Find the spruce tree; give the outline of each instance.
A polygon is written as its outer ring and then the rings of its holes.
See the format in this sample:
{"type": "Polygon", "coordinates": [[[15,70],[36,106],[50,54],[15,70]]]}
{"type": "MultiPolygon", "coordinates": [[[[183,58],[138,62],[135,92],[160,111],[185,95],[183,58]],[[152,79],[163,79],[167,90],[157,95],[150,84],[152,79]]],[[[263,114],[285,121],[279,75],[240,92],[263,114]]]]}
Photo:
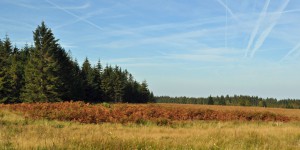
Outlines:
{"type": "MultiPolygon", "coordinates": [[[[97,101],[97,97],[95,95],[97,94],[95,88],[94,84],[95,76],[95,72],[93,68],[92,68],[90,63],[88,59],[89,58],[86,58],[82,66],[82,70],[83,88],[83,96],[84,100],[88,102],[93,102],[97,101]]],[[[99,97],[98,99],[100,99],[99,97]]]]}
{"type": "Polygon", "coordinates": [[[148,102],[150,98],[150,93],[148,89],[148,85],[146,81],[144,80],[141,85],[139,90],[140,94],[140,98],[138,102],[143,103],[148,102]]]}
{"type": "Polygon", "coordinates": [[[112,78],[113,76],[113,69],[112,67],[107,65],[103,71],[102,76],[101,84],[101,88],[103,92],[103,100],[107,102],[111,102],[114,101],[114,90],[113,85],[114,79],[112,78]]]}
{"type": "Polygon", "coordinates": [[[59,46],[55,49],[54,54],[54,56],[57,61],[59,68],[57,68],[57,71],[59,75],[58,77],[62,84],[60,84],[59,91],[61,97],[59,97],[63,100],[70,100],[75,98],[72,95],[76,90],[74,86],[74,82],[77,82],[74,80],[77,80],[76,76],[77,74],[74,64],[73,59],[72,61],[71,55],[67,53],[64,49],[59,46]]]}
{"type": "Polygon", "coordinates": [[[51,30],[47,28],[43,21],[42,24],[33,32],[34,36],[34,50],[30,53],[30,57],[27,64],[25,68],[25,86],[21,96],[24,101],[29,102],[47,102],[60,101],[60,96],[59,89],[61,86],[61,82],[59,76],[59,71],[60,65],[59,67],[58,61],[55,57],[55,53],[59,47],[55,38],[51,30]]]}
{"type": "Polygon", "coordinates": [[[20,53],[17,47],[15,46],[13,50],[13,52],[11,56],[11,64],[9,72],[11,77],[11,84],[12,88],[11,95],[11,101],[15,103],[16,102],[21,102],[20,99],[21,88],[22,88],[24,82],[23,81],[23,64],[22,59],[20,55],[20,53]]]}
{"type": "Polygon", "coordinates": [[[81,70],[78,63],[76,59],[74,59],[76,60],[72,62],[72,67],[73,65],[72,70],[73,82],[71,84],[71,98],[67,100],[81,100],[85,99],[83,98],[84,96],[82,90],[83,92],[83,80],[81,70]]]}
{"type": "Polygon", "coordinates": [[[214,101],[212,96],[210,95],[208,98],[208,103],[206,104],[210,105],[214,105],[214,101]]]}
{"type": "Polygon", "coordinates": [[[102,72],[102,66],[100,61],[99,59],[97,64],[93,69],[93,76],[94,76],[93,80],[93,84],[92,86],[94,90],[94,97],[96,101],[94,102],[101,102],[103,101],[102,98],[103,93],[101,88],[102,74],[101,76],[102,72]]]}
{"type": "Polygon", "coordinates": [[[12,52],[12,48],[10,40],[7,35],[3,43],[0,40],[0,102],[3,103],[11,103],[12,101],[12,94],[11,94],[13,90],[11,77],[10,72],[11,63],[10,56],[12,52]]]}
{"type": "Polygon", "coordinates": [[[115,102],[123,102],[124,92],[125,88],[125,84],[127,80],[125,75],[122,71],[117,65],[114,69],[114,72],[112,77],[110,78],[112,78],[114,82],[113,83],[114,94],[113,98],[115,102]]]}

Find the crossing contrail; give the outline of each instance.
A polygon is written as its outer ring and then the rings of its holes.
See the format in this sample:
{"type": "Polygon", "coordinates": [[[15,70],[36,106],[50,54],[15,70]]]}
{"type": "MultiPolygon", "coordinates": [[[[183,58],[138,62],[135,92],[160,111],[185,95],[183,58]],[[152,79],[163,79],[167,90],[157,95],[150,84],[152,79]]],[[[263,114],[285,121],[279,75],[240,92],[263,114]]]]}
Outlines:
{"type": "Polygon", "coordinates": [[[78,19],[83,21],[84,22],[85,22],[94,27],[100,30],[103,30],[103,28],[95,24],[88,20],[73,13],[62,7],[61,7],[54,3],[48,0],[45,1],[47,2],[53,6],[59,9],[72,16],[78,19]]]}
{"type": "MultiPolygon", "coordinates": [[[[275,19],[269,26],[266,30],[264,30],[257,40],[252,51],[251,52],[250,56],[252,59],[258,49],[260,48],[272,30],[277,23],[279,18],[281,17],[281,13],[279,13],[275,18],[275,19]]],[[[278,12],[282,12],[285,9],[289,2],[289,0],[286,0],[282,6],[281,4],[281,6],[278,10],[278,12]]]]}
{"type": "Polygon", "coordinates": [[[271,0],[267,0],[260,15],[258,20],[255,26],[255,27],[252,32],[247,46],[245,54],[245,57],[248,57],[248,54],[252,45],[253,45],[254,38],[255,38],[259,28],[263,19],[265,18],[266,14],[270,1],[271,0]]]}
{"type": "Polygon", "coordinates": [[[227,11],[236,22],[239,22],[239,19],[238,18],[232,11],[228,6],[227,4],[227,0],[226,0],[226,4],[221,0],[217,0],[219,4],[223,6],[226,10],[226,13],[227,11]]]}

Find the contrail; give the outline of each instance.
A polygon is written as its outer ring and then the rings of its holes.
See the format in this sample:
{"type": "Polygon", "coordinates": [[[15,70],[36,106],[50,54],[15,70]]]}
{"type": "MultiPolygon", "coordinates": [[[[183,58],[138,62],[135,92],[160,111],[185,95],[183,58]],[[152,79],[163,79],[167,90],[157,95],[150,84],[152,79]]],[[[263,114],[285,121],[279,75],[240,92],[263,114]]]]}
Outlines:
{"type": "Polygon", "coordinates": [[[81,17],[80,19],[78,18],[75,20],[73,20],[70,22],[65,23],[54,27],[54,29],[57,29],[62,28],[69,25],[82,21],[85,19],[91,18],[89,17],[81,17]]]}
{"type": "Polygon", "coordinates": [[[80,6],[76,6],[66,7],[62,7],[67,10],[72,10],[85,9],[89,7],[90,7],[90,3],[86,3],[80,6]]]}
{"type": "Polygon", "coordinates": [[[251,34],[248,44],[247,48],[246,49],[245,57],[247,57],[251,46],[252,46],[254,39],[257,33],[263,19],[265,18],[267,9],[269,5],[270,1],[271,0],[267,0],[265,4],[258,20],[254,29],[251,34]]]}
{"type": "Polygon", "coordinates": [[[299,12],[300,10],[300,9],[294,9],[290,10],[286,10],[281,12],[273,12],[273,14],[283,14],[288,13],[299,12]]]}
{"type": "MultiPolygon", "coordinates": [[[[226,23],[225,27],[226,25],[225,36],[225,49],[227,49],[227,43],[228,45],[227,41],[228,39],[227,38],[227,34],[228,30],[227,32],[228,28],[228,10],[230,10],[225,8],[226,10],[225,9],[226,13],[226,23]]],[[[227,0],[226,1],[226,3],[227,4],[227,0]]],[[[224,5],[226,6],[228,6],[226,5],[224,5]]],[[[229,7],[227,7],[227,8],[228,8],[229,7]]]]}
{"type": "MultiPolygon", "coordinates": [[[[279,18],[281,17],[281,13],[279,14],[275,17],[275,19],[271,25],[265,30],[262,33],[257,40],[251,53],[250,57],[253,58],[253,57],[258,49],[261,47],[265,40],[268,36],[269,34],[277,23],[279,18]]],[[[285,9],[289,2],[289,0],[286,0],[282,6],[281,4],[281,6],[278,10],[278,12],[282,12],[285,9]]]]}
{"type": "Polygon", "coordinates": [[[53,6],[61,10],[74,17],[87,23],[96,28],[100,30],[103,30],[103,28],[93,23],[88,20],[73,13],[63,8],[52,2],[48,0],[45,1],[47,2],[53,6]]]}
{"type": "Polygon", "coordinates": [[[281,63],[283,61],[293,53],[298,50],[300,49],[300,43],[297,44],[297,45],[293,47],[294,48],[290,50],[280,61],[281,63]]]}
{"type": "Polygon", "coordinates": [[[219,4],[223,6],[227,11],[225,12],[228,12],[233,18],[236,22],[239,22],[239,19],[238,18],[232,11],[228,6],[227,4],[227,0],[226,1],[226,5],[225,2],[224,4],[222,0],[218,0],[219,4]]]}

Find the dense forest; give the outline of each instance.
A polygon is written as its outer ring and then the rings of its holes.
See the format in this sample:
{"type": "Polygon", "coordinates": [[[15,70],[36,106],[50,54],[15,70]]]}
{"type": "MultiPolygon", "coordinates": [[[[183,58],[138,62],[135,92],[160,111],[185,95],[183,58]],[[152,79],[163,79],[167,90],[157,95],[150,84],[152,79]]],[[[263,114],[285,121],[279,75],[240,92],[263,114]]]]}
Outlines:
{"type": "Polygon", "coordinates": [[[123,70],[118,66],[108,66],[102,67],[100,60],[96,65],[91,65],[87,57],[81,66],[60,45],[50,29],[42,22],[33,33],[34,44],[30,46],[26,44],[22,49],[12,45],[11,41],[7,35],[3,40],[0,40],[0,103],[40,102],[51,102],[77,100],[81,100],[92,103],[103,102],[122,102],[141,103],[154,101],[153,97],[153,93],[148,90],[146,80],[139,84],[127,70],[123,70]]]}
{"type": "Polygon", "coordinates": [[[251,96],[237,95],[231,96],[228,95],[224,96],[218,96],[214,97],[210,96],[206,98],[202,98],[184,97],[173,97],[165,96],[155,97],[157,103],[170,103],[191,104],[200,104],[217,105],[221,105],[240,106],[252,106],[267,107],[288,108],[293,108],[300,109],[300,100],[292,99],[288,99],[278,100],[274,98],[260,98],[256,96],[251,96]]]}

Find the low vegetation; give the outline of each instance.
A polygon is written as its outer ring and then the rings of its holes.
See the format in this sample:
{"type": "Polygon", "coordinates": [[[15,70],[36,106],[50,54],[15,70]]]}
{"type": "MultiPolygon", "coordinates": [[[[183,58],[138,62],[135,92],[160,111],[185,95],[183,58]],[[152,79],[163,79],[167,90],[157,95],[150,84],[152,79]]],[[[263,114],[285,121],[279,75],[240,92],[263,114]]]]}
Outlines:
{"type": "Polygon", "coordinates": [[[159,126],[151,123],[142,125],[134,123],[123,124],[115,123],[89,124],[84,124],[73,122],[66,122],[41,119],[31,119],[22,115],[14,113],[6,110],[0,109],[0,148],[3,149],[91,149],[181,149],[271,149],[300,149],[300,126],[299,122],[282,122],[272,121],[268,122],[256,121],[194,121],[187,123],[180,123],[163,126],[159,126]]]}
{"type": "Polygon", "coordinates": [[[0,107],[19,112],[30,118],[37,119],[45,119],[65,121],[74,121],[82,123],[103,123],[107,122],[112,123],[132,123],[145,124],[148,122],[155,123],[159,125],[166,125],[184,121],[206,120],[229,121],[278,121],[282,122],[295,121],[299,120],[300,110],[293,110],[294,113],[288,113],[289,110],[275,108],[271,109],[257,108],[245,109],[245,107],[238,107],[198,105],[161,104],[111,104],[105,103],[96,105],[92,105],[88,103],[80,102],[59,102],[57,103],[30,103],[14,104],[0,105],[0,107]]]}

